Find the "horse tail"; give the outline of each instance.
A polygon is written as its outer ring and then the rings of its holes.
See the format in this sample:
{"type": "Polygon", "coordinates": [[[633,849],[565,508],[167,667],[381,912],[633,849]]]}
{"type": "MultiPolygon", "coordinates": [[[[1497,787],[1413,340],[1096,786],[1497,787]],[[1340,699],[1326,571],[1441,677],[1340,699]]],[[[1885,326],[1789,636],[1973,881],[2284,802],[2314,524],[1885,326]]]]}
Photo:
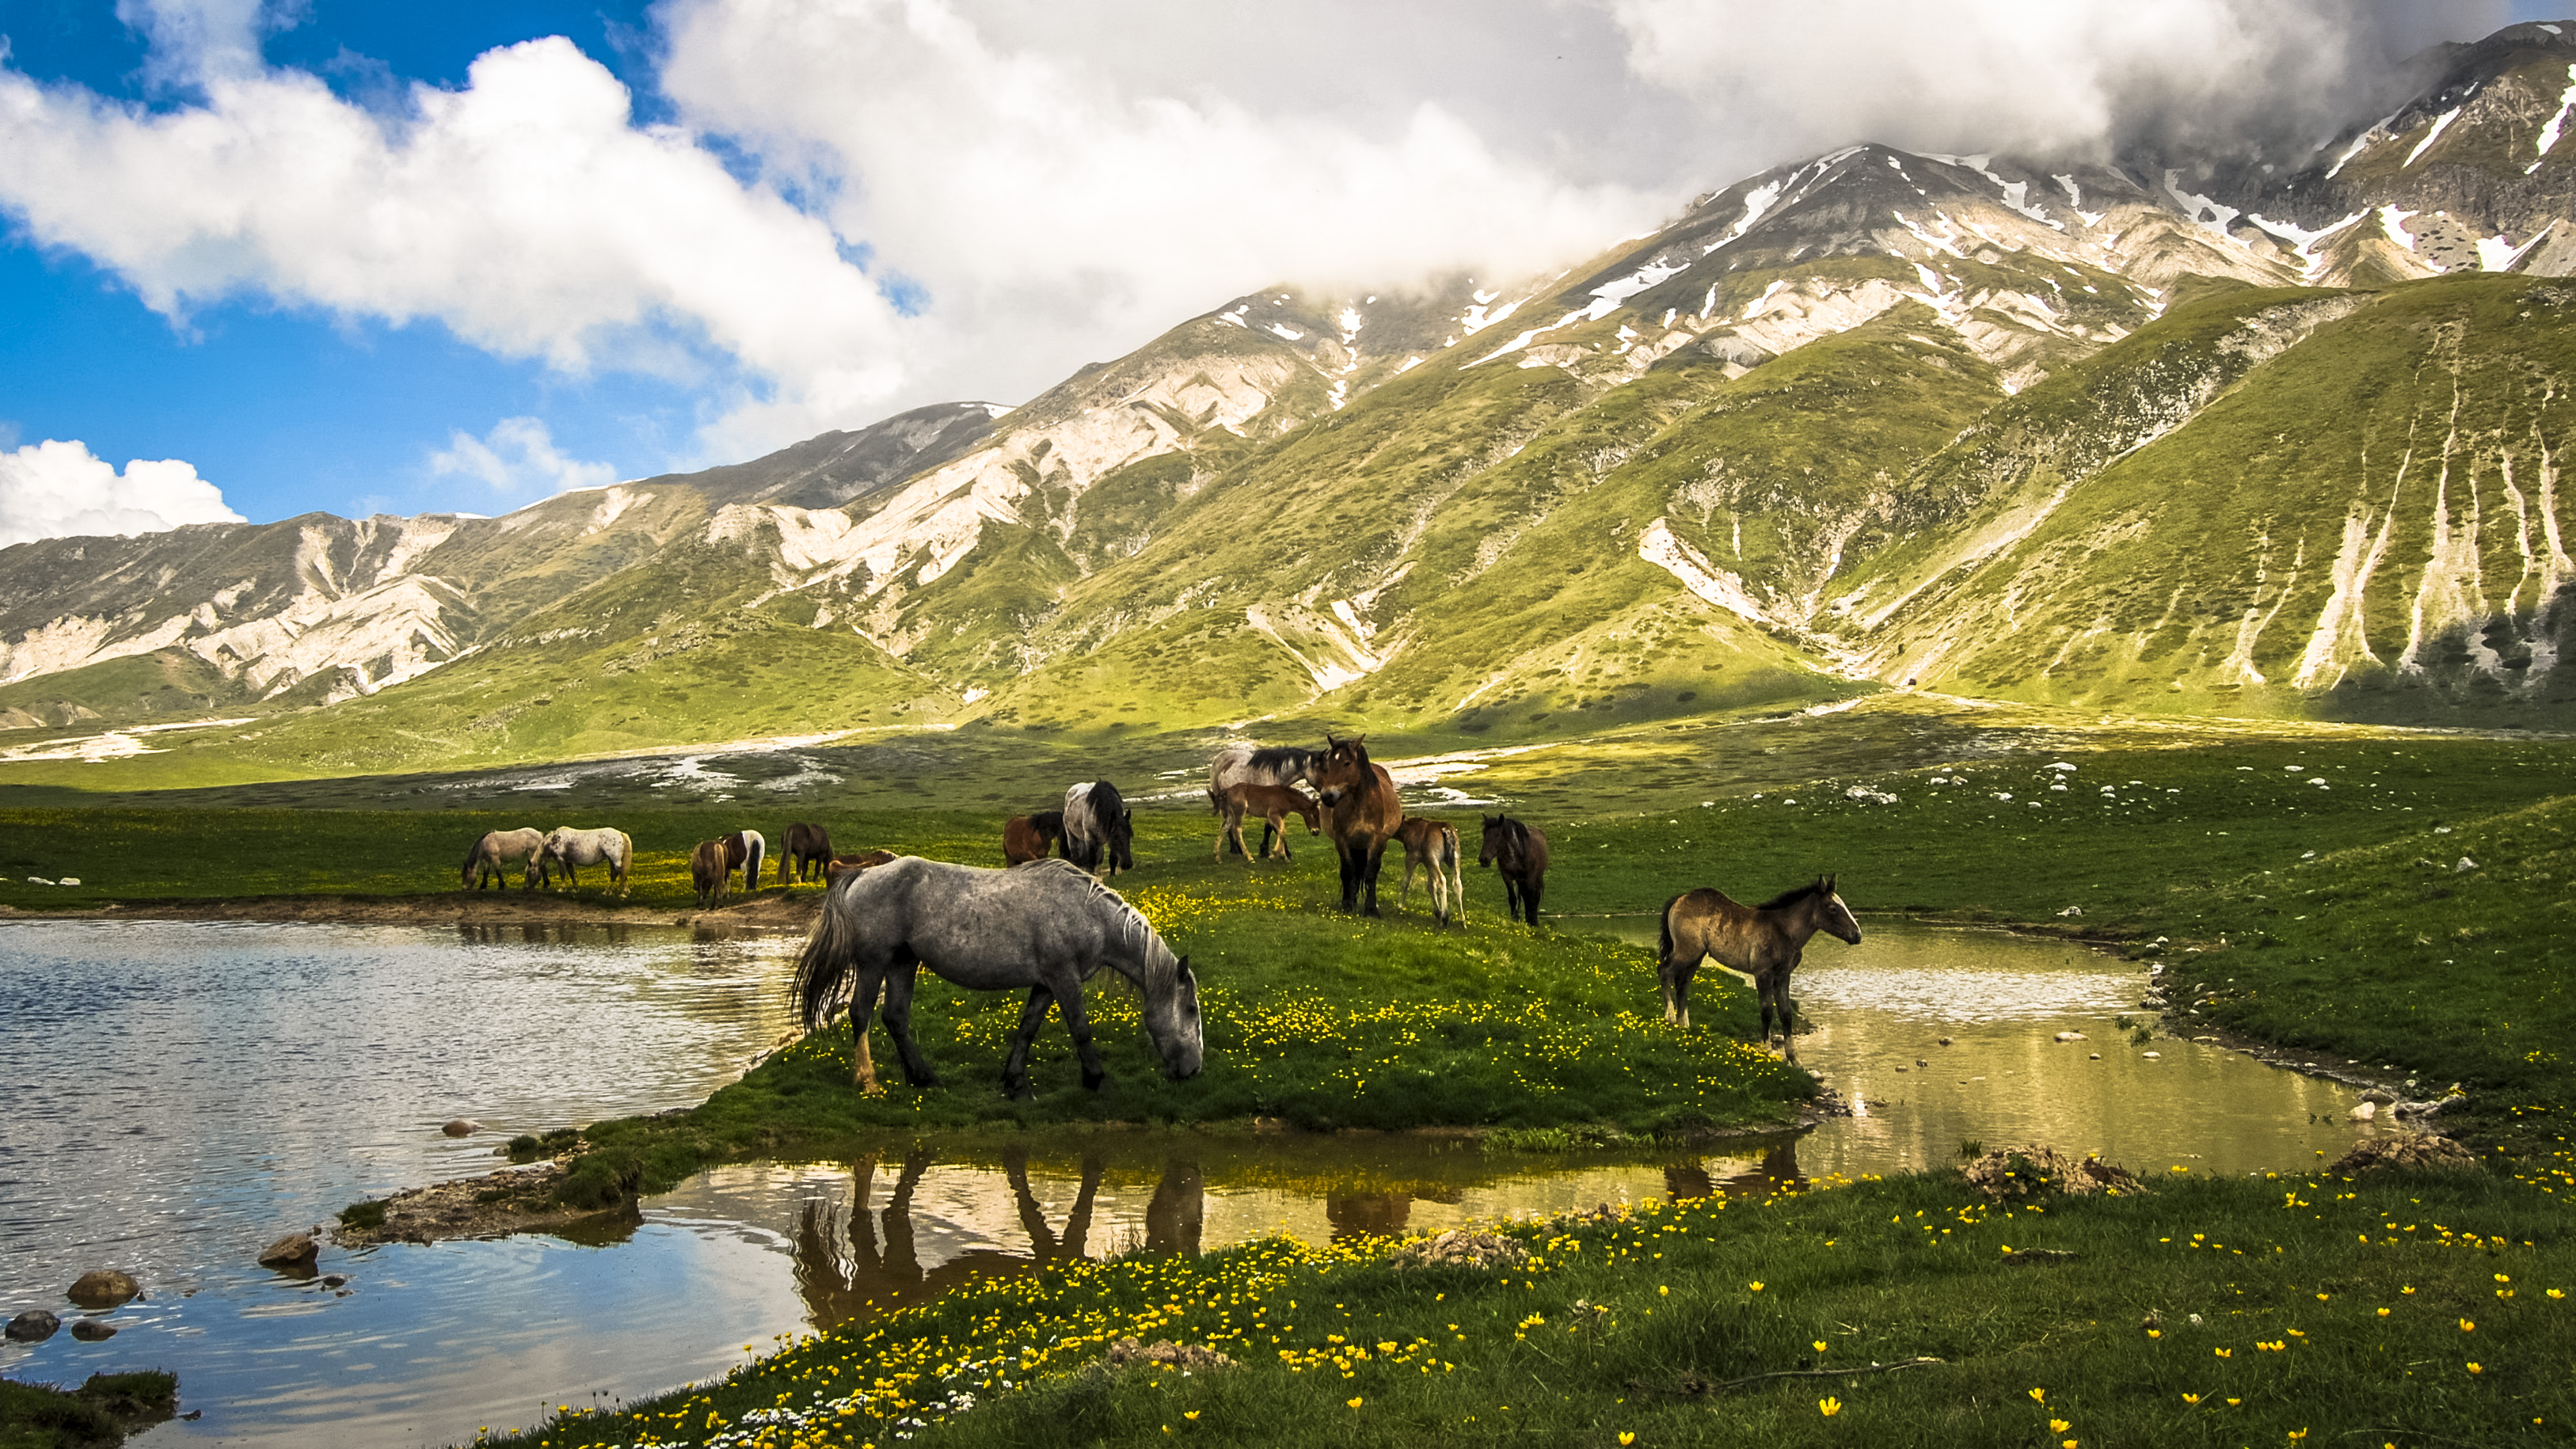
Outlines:
{"type": "Polygon", "coordinates": [[[806,1032],[818,1030],[849,977],[856,952],[853,927],[849,919],[850,908],[836,888],[828,889],[823,907],[805,945],[796,962],[790,988],[790,1005],[806,1032]]]}
{"type": "Polygon", "coordinates": [[[1659,916],[1659,931],[1658,960],[1660,964],[1670,961],[1674,947],[1674,938],[1672,926],[1672,915],[1674,908],[1684,896],[1679,893],[1666,902],[1659,916]]]}

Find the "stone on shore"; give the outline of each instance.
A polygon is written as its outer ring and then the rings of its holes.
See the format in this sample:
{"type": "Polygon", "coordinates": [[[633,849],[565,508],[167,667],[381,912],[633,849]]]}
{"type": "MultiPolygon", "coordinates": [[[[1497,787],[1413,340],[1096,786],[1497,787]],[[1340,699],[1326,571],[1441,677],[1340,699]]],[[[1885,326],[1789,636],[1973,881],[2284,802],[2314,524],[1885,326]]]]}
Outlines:
{"type": "Polygon", "coordinates": [[[2356,1142],[2352,1150],[2327,1168],[2329,1173],[2348,1174],[2377,1168],[2477,1170],[2480,1165],[2475,1155],[2447,1137],[2412,1133],[2394,1137],[2364,1138],[2356,1142]]]}
{"type": "Polygon", "coordinates": [[[257,1260],[261,1265],[273,1268],[311,1270],[318,1259],[318,1243],[311,1231],[299,1231],[277,1240],[261,1251],[257,1260]]]}
{"type": "Polygon", "coordinates": [[[49,1338],[60,1328],[60,1321],[56,1315],[44,1310],[27,1310],[11,1318],[2,1332],[8,1342],[40,1342],[49,1338]]]}
{"type": "Polygon", "coordinates": [[[118,1270],[95,1269],[82,1274],[67,1290],[66,1295],[72,1302],[84,1308],[93,1310],[114,1308],[139,1296],[142,1287],[132,1277],[118,1270]]]}

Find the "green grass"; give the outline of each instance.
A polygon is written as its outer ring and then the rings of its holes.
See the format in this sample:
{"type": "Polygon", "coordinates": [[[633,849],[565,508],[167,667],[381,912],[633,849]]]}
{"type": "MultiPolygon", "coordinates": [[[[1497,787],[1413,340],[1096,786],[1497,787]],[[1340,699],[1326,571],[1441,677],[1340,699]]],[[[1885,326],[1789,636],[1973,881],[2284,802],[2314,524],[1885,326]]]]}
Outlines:
{"type": "Polygon", "coordinates": [[[1480,1440],[1559,1444],[1960,1444],[2556,1443],[2576,1405],[2564,1364],[2576,1349],[2575,1267],[2562,1203],[2478,1173],[2353,1181],[2316,1174],[2211,1181],[2168,1175],[2144,1195],[1991,1206],[1948,1172],[1771,1198],[1689,1200],[1505,1228],[1534,1256],[1514,1271],[1393,1268],[1382,1240],[1313,1247],[1277,1239],[1206,1255],[1050,1264],[790,1343],[722,1379],[611,1415],[569,1415],[488,1443],[537,1446],[736,1443],[884,1445],[909,1428],[917,1444],[1395,1444],[1480,1440]],[[1104,1348],[1123,1336],[1216,1348],[1239,1366],[1190,1372],[1102,1366],[1104,1348]],[[2014,1267],[2007,1248],[2069,1253],[2073,1261],[2014,1267]],[[1707,1391],[1755,1374],[1854,1369],[1707,1391]],[[1919,1356],[1939,1364],[1896,1374],[1857,1370],[1919,1356]]]}
{"type": "Polygon", "coordinates": [[[177,1384],[175,1376],[158,1370],[93,1375],[76,1390],[0,1379],[0,1449],[86,1449],[123,1443],[126,1436],[170,1418],[175,1411],[177,1384]]]}

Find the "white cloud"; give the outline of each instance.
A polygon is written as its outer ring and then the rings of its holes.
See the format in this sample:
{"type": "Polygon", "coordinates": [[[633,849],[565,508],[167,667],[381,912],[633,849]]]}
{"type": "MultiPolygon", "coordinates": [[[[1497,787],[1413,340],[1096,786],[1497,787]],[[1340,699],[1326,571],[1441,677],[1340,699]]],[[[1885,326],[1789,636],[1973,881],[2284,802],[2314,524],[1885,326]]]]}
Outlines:
{"type": "Polygon", "coordinates": [[[546,423],[531,416],[500,420],[481,440],[459,431],[452,433],[448,447],[432,454],[428,465],[433,476],[459,475],[479,479],[501,494],[516,496],[543,496],[569,489],[602,487],[617,481],[616,469],[607,463],[581,461],[568,456],[556,446],[546,423]]]}
{"type": "Polygon", "coordinates": [[[0,453],[0,547],[51,537],[136,534],[161,531],[188,524],[245,521],[225,504],[217,486],[199,477],[191,464],[181,460],[129,460],[122,473],[90,452],[82,441],[49,440],[0,453]]]}
{"type": "Polygon", "coordinates": [[[542,358],[562,371],[670,360],[675,334],[739,363],[760,390],[847,421],[890,396],[902,372],[895,309],[842,253],[831,229],[764,188],[740,184],[708,149],[680,130],[635,125],[624,86],[567,41],[551,37],[491,51],[475,61],[463,90],[414,89],[415,116],[383,123],[300,71],[209,67],[198,74],[203,103],[152,111],[0,69],[0,200],[40,242],[76,249],[119,273],[155,308],[176,317],[213,300],[249,294],[397,324],[432,318],[496,355],[542,358]]]}
{"type": "Polygon", "coordinates": [[[692,124],[740,139],[782,177],[813,184],[835,229],[923,288],[928,303],[915,354],[954,391],[1018,397],[1242,291],[1279,281],[1388,285],[1455,266],[1507,275],[1572,259],[1665,214],[1680,195],[1578,183],[1496,150],[1451,109],[1424,101],[1354,122],[1282,99],[1260,110],[1219,90],[1227,69],[1264,73],[1280,60],[1238,25],[1233,52],[1216,70],[1183,65],[1160,82],[1114,73],[1105,59],[1129,48],[1155,52],[1155,25],[1116,6],[1085,14],[1079,48],[1008,36],[946,0],[679,0],[661,13],[669,44],[661,83],[692,124]]]}
{"type": "Polygon", "coordinates": [[[1690,98],[1780,158],[1864,139],[1915,149],[2103,155],[2125,144],[2253,140],[2301,150],[2369,104],[2403,57],[2438,38],[2481,35],[2505,22],[2508,8],[2497,0],[1962,0],[1820,0],[1787,6],[1772,0],[1592,0],[1610,13],[1628,36],[1630,65],[1639,76],[1690,98]]]}

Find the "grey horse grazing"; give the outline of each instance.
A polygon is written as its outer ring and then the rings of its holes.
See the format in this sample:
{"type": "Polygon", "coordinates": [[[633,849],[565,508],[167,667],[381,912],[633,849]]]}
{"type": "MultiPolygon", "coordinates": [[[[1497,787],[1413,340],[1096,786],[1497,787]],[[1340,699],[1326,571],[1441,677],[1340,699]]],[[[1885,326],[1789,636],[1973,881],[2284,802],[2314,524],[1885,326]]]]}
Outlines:
{"type": "Polygon", "coordinates": [[[1754,977],[1766,1046],[1776,1007],[1788,1061],[1794,1062],[1794,1002],[1788,995],[1790,980],[1807,942],[1819,929],[1855,946],[1863,939],[1856,921],[1836,891],[1836,876],[1827,875],[1756,906],[1746,907],[1712,888],[1699,888],[1670,899],[1664,908],[1659,935],[1659,974],[1665,999],[1667,1022],[1688,1027],[1688,994],[1691,981],[1703,957],[1754,977]]]}
{"type": "Polygon", "coordinates": [[[532,827],[514,830],[487,832],[471,849],[463,864],[461,883],[464,888],[480,890],[489,882],[497,882],[500,889],[506,890],[505,861],[516,860],[524,862],[523,889],[533,889],[537,882],[539,863],[546,836],[532,827]]]}
{"type": "Polygon", "coordinates": [[[937,1084],[910,1031],[910,1007],[920,966],[967,990],[1028,990],[1028,1000],[1003,1069],[1003,1089],[1013,1097],[1030,1094],[1026,1058],[1051,1005],[1062,1010],[1078,1053],[1085,1087],[1097,1091],[1105,1077],[1083,1005],[1081,982],[1105,964],[1127,979],[1142,995],[1142,1019],[1170,1077],[1185,1080],[1201,1069],[1203,1041],[1195,980],[1186,958],[1176,957],[1143,916],[1078,865],[1051,858],[1001,870],[905,858],[843,877],[831,890],[794,973],[790,1001],[808,1031],[818,1028],[846,996],[854,1037],[854,1080],[868,1094],[880,1091],[866,1043],[869,1023],[882,989],[884,1021],[912,1086],[937,1084]]]}
{"type": "MultiPolygon", "coordinates": [[[[1208,795],[1212,807],[1222,819],[1216,850],[1220,860],[1230,839],[1236,853],[1249,855],[1238,831],[1230,833],[1225,821],[1227,791],[1238,785],[1259,785],[1286,788],[1310,782],[1322,753],[1301,747],[1266,747],[1239,741],[1222,747],[1211,760],[1208,795]]],[[[1276,827],[1266,827],[1263,854],[1267,856],[1276,827]]]]}
{"type": "Polygon", "coordinates": [[[621,895],[628,888],[633,849],[631,837],[615,828],[581,829],[559,826],[545,837],[541,870],[550,881],[552,867],[561,866],[568,884],[577,885],[576,866],[607,864],[621,895]]]}
{"type": "Polygon", "coordinates": [[[1100,781],[1074,785],[1066,790],[1062,842],[1063,856],[1090,871],[1105,865],[1110,876],[1135,868],[1132,853],[1132,814],[1112,782],[1100,781]]]}

